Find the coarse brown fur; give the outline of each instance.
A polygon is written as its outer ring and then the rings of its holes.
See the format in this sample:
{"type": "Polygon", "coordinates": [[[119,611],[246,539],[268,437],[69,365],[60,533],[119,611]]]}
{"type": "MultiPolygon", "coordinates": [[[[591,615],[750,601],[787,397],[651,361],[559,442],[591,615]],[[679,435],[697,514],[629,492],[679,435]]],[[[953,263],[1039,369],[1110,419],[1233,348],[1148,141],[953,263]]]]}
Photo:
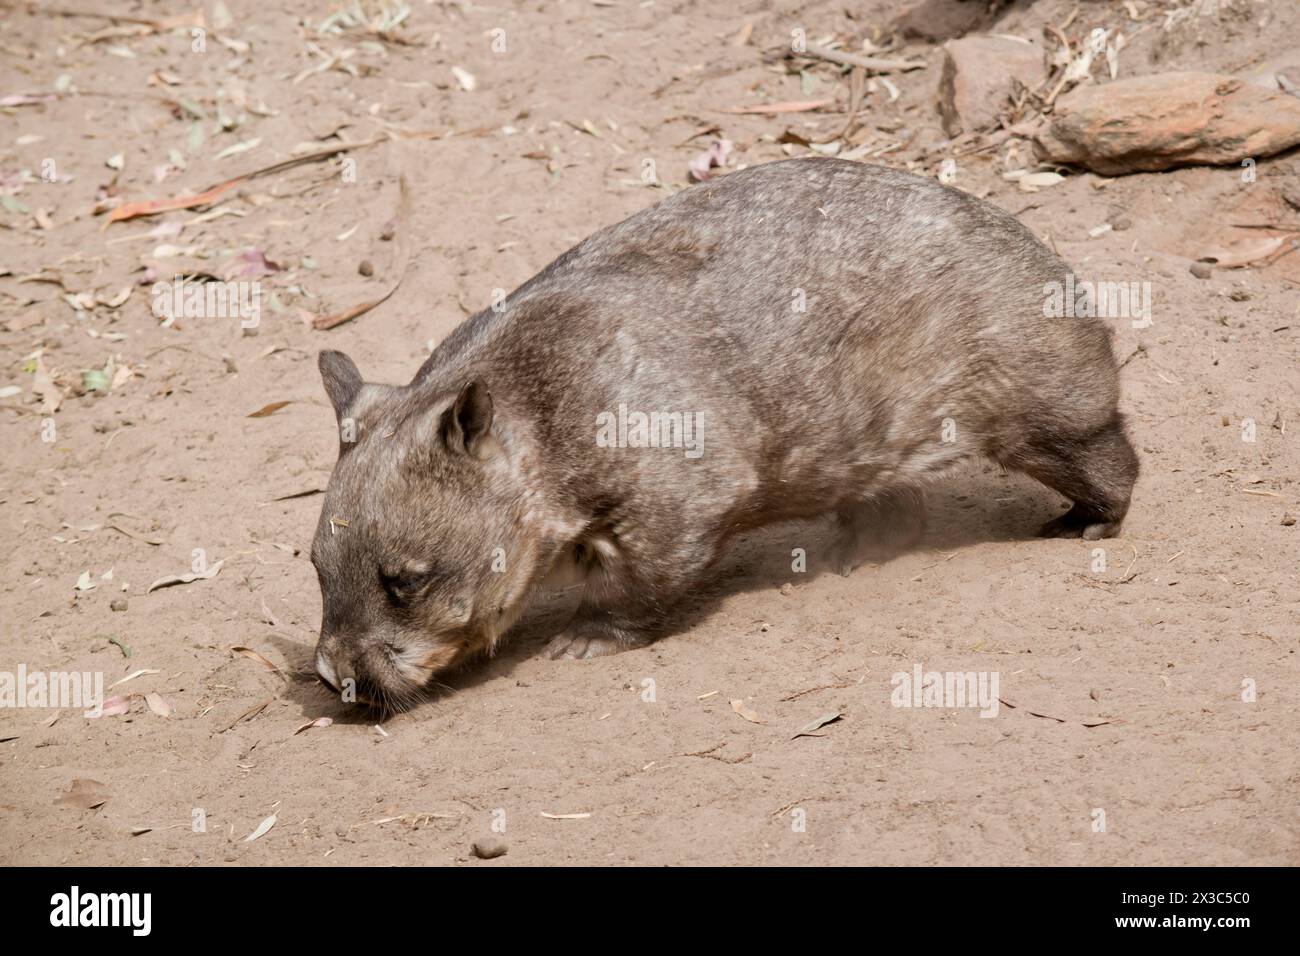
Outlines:
{"type": "Polygon", "coordinates": [[[1044,526],[1044,534],[1096,538],[1115,534],[1125,514],[1139,467],[1117,410],[1118,378],[1108,328],[1100,319],[1046,316],[1047,288],[1065,284],[1070,268],[1007,213],[954,189],[897,170],[837,160],[813,159],[764,164],[690,188],[576,245],[495,307],[469,318],[440,345],[406,387],[367,384],[343,353],[323,352],[319,364],[344,437],[312,548],[325,602],[317,669],[337,688],[352,680],[360,698],[394,709],[411,703],[435,676],[472,653],[493,648],[547,575],[568,574],[586,582],[583,600],[570,626],[550,644],[553,656],[587,657],[642,645],[658,636],[668,613],[738,533],[768,523],[833,514],[840,528],[837,552],[825,561],[845,573],[862,560],[917,539],[925,484],[963,458],[985,456],[1035,477],[1074,501],[1069,512],[1044,526]],[[645,430],[606,427],[620,412],[657,414],[656,431],[671,447],[645,447],[645,430]]]}

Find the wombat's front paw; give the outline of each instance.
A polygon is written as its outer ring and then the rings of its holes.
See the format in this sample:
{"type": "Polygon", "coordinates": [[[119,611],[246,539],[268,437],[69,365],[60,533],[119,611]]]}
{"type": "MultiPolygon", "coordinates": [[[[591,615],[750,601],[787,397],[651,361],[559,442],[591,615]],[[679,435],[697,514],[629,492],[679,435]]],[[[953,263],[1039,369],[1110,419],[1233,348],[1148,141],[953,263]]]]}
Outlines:
{"type": "Polygon", "coordinates": [[[546,654],[551,660],[566,659],[586,659],[618,653],[626,648],[615,639],[597,636],[589,633],[575,633],[564,630],[547,644],[546,654]]]}
{"type": "Polygon", "coordinates": [[[1120,530],[1121,521],[1108,521],[1075,505],[1065,514],[1042,525],[1037,534],[1041,537],[1080,538],[1087,540],[1097,540],[1116,536],[1120,530]]]}
{"type": "Polygon", "coordinates": [[[649,638],[623,631],[615,633],[603,628],[576,625],[572,625],[557,635],[548,643],[545,653],[551,660],[566,659],[589,659],[618,653],[648,644],[649,638]]]}
{"type": "Polygon", "coordinates": [[[833,565],[840,574],[848,577],[857,566],[869,563],[882,564],[897,557],[918,544],[922,537],[926,526],[925,500],[921,490],[906,488],[892,491],[855,507],[841,510],[838,515],[839,532],[834,548],[833,565]]]}

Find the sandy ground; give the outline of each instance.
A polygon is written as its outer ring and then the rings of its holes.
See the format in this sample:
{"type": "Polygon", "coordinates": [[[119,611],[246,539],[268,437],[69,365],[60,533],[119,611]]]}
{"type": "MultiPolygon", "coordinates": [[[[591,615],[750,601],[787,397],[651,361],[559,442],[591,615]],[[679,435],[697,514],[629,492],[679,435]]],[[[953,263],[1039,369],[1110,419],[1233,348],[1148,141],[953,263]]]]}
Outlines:
{"type": "MultiPolygon", "coordinates": [[[[931,524],[919,549],[846,578],[789,564],[826,531],[793,526],[742,541],[676,633],[645,650],[589,662],[552,662],[537,655],[565,611],[545,605],[496,658],[457,675],[455,691],[381,727],[345,708],[311,676],[321,600],[306,553],[336,448],[334,421],[314,366],[320,348],[344,348],[372,380],[406,382],[433,342],[584,236],[688,185],[687,164],[717,133],[736,143],[730,167],[806,153],[775,141],[787,129],[814,140],[843,126],[848,80],[828,64],[799,77],[779,64],[790,36],[887,39],[903,2],[412,3],[410,15],[387,42],[359,27],[318,33],[334,5],[225,0],[230,22],[209,6],[205,53],[189,34],[8,10],[0,21],[0,94],[59,94],[0,111],[0,670],[96,671],[130,713],[87,721],[73,709],[0,709],[0,861],[38,864],[472,864],[473,865],[505,864],[1288,864],[1300,861],[1300,255],[1202,280],[1187,265],[1206,246],[1230,238],[1228,223],[1286,216],[1278,192],[1300,183],[1300,159],[1261,160],[1253,183],[1240,170],[1203,168],[1106,180],[1087,173],[1029,195],[1000,174],[1016,165],[1005,144],[959,156],[957,184],[1016,213],[1082,273],[1152,282],[1153,326],[1116,322],[1116,350],[1143,472],[1123,536],[1103,543],[1034,539],[1032,530],[1061,511],[1058,496],[981,464],[956,475],[935,496],[931,524]],[[149,283],[177,264],[221,277],[266,262],[261,326],[245,331],[229,318],[162,323],[152,314],[149,283]],[[400,136],[241,184],[205,217],[202,209],[105,225],[95,203],[186,195],[315,146],[400,136]],[[996,672],[1003,704],[993,720],[972,710],[891,706],[892,674],[924,670],[996,672]],[[316,332],[303,316],[336,313],[380,296],[410,266],[393,297],[360,319],[316,332]],[[721,112],[749,104],[836,98],[817,112],[770,117],[721,112]],[[79,777],[99,782],[108,798],[93,809],[58,801],[79,777]],[[31,396],[36,362],[67,392],[56,413],[31,396]],[[219,575],[145,594],[148,585],[191,570],[196,548],[219,575]],[[470,844],[497,831],[509,854],[487,864],[470,844]],[[411,218],[395,227],[399,175],[412,182],[411,218]],[[113,387],[84,391],[86,370],[107,368],[113,387]],[[805,723],[838,712],[818,736],[792,736],[805,723]],[[645,186],[644,160],[654,160],[661,186],[645,186]]],[[[1069,32],[1123,28],[1122,76],[1171,68],[1242,72],[1300,36],[1300,11],[1283,0],[1228,4],[1164,28],[1162,13],[1188,5],[1084,2],[1069,32]]],[[[921,56],[931,65],[867,91],[863,142],[885,152],[871,160],[936,175],[946,145],[933,104],[939,49],[924,39],[889,54],[921,56]]],[[[1044,42],[1044,23],[1062,24],[1072,5],[1016,3],[992,28],[1044,42]]],[[[150,17],[193,13],[187,3],[101,5],[150,17]]]]}

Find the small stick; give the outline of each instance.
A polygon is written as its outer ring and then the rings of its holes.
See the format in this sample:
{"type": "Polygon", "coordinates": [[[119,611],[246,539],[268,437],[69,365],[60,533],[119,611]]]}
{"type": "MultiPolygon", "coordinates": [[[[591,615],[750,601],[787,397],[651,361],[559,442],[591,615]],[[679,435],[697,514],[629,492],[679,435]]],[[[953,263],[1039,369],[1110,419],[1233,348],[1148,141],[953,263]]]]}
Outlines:
{"type": "Polygon", "coordinates": [[[11,9],[21,6],[25,7],[30,15],[41,14],[52,17],[97,19],[148,26],[157,29],[161,29],[162,24],[157,20],[126,15],[94,11],[63,8],[50,8],[30,0],[25,3],[6,3],[2,5],[11,9]]]}
{"type": "Polygon", "coordinates": [[[100,231],[116,222],[204,205],[212,205],[235,187],[249,180],[279,172],[301,165],[320,161],[341,153],[365,148],[389,140],[392,135],[385,133],[371,139],[357,142],[342,142],[331,147],[277,162],[237,176],[216,185],[201,193],[162,200],[144,200],[125,203],[111,211],[100,231]]]}
{"type": "Polygon", "coordinates": [[[926,64],[922,61],[911,61],[869,56],[834,50],[810,43],[800,55],[853,67],[858,67],[878,73],[901,72],[925,68],[926,64]]]}

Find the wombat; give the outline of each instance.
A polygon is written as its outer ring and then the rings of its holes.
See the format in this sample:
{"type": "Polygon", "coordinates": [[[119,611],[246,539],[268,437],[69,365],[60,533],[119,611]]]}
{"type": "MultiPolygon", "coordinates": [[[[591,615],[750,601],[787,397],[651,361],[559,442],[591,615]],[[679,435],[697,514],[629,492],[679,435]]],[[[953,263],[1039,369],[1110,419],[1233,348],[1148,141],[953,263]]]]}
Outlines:
{"type": "Polygon", "coordinates": [[[732,536],[768,523],[832,515],[838,531],[825,565],[845,572],[885,547],[916,539],[924,485],[961,460],[980,455],[1030,475],[1073,501],[1041,534],[1093,539],[1114,535],[1127,511],[1139,465],[1117,410],[1118,379],[1109,330],[1099,319],[1049,317],[1049,290],[1064,287],[1070,268],[1007,212],[931,180],[881,167],[819,157],[760,165],[688,188],[573,247],[498,304],[471,317],[445,338],[406,387],[366,383],[346,354],[324,350],[318,362],[343,438],[311,550],[324,598],[317,671],[335,689],[351,680],[357,699],[394,711],[417,701],[436,676],[477,652],[491,653],[545,579],[586,582],[574,619],[548,646],[551,657],[589,658],[647,644],[663,630],[675,603],[696,586],[732,536]]]}

